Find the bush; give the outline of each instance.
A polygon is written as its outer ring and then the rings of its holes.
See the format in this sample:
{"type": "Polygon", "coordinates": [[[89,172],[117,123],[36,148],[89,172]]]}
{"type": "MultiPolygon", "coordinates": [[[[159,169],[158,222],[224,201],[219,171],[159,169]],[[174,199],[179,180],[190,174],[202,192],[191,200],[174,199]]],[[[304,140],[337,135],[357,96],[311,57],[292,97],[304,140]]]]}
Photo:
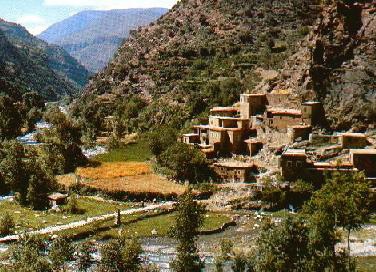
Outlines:
{"type": "Polygon", "coordinates": [[[13,230],[15,226],[13,218],[8,214],[10,213],[6,213],[1,217],[0,222],[0,236],[5,236],[9,235],[13,233],[13,230]]]}
{"type": "Polygon", "coordinates": [[[137,240],[133,240],[127,241],[119,237],[118,239],[110,242],[103,246],[101,253],[102,257],[99,269],[99,271],[113,272],[122,271],[135,272],[140,271],[141,267],[141,262],[140,255],[142,252],[141,246],[137,240]]]}
{"type": "Polygon", "coordinates": [[[161,167],[166,169],[166,174],[172,178],[183,182],[188,181],[191,183],[197,183],[205,181],[209,179],[210,175],[210,170],[208,166],[208,163],[204,155],[198,150],[187,145],[183,143],[175,143],[162,153],[158,162],[161,167]]]}
{"type": "Polygon", "coordinates": [[[77,200],[78,198],[76,194],[72,194],[69,199],[68,202],[66,209],[65,208],[66,212],[67,212],[71,214],[81,214],[85,212],[83,210],[79,208],[79,205],[77,200]]]}

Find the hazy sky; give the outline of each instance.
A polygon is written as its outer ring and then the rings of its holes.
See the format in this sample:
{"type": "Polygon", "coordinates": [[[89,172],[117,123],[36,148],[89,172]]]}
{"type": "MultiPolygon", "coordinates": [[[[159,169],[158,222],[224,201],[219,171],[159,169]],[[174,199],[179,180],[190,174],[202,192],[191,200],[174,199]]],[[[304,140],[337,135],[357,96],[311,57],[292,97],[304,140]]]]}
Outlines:
{"type": "Polygon", "coordinates": [[[163,7],[170,8],[179,0],[0,0],[0,17],[7,21],[16,22],[24,26],[33,34],[38,34],[44,30],[52,24],[62,20],[81,11],[93,9],[100,10],[136,8],[163,7]]]}

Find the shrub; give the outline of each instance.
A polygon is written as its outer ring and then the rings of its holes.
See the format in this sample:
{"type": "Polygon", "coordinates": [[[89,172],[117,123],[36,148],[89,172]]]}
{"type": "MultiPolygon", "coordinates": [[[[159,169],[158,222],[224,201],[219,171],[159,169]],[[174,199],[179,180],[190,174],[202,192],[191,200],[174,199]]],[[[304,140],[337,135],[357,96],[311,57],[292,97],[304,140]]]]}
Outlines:
{"type": "Polygon", "coordinates": [[[10,213],[6,213],[1,217],[0,222],[0,236],[4,236],[9,235],[13,233],[13,230],[15,226],[13,218],[8,214],[10,213]]]}
{"type": "Polygon", "coordinates": [[[78,198],[76,194],[72,194],[69,199],[68,202],[66,209],[66,213],[67,212],[71,214],[82,214],[84,212],[83,210],[79,208],[79,205],[77,200],[78,198]]]}
{"type": "Polygon", "coordinates": [[[210,171],[208,165],[208,163],[204,155],[198,150],[187,145],[183,143],[175,143],[162,153],[158,162],[160,166],[166,169],[166,173],[172,178],[181,181],[188,181],[191,183],[197,183],[202,182],[209,179],[210,175],[210,171]]]}

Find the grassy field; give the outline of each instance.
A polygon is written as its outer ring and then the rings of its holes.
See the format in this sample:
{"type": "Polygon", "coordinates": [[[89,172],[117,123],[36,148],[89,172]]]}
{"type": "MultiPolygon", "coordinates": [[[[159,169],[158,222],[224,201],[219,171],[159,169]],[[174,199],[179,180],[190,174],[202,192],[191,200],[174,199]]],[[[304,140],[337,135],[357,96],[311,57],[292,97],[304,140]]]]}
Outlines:
{"type": "Polygon", "coordinates": [[[130,143],[121,148],[112,150],[108,153],[99,155],[93,158],[94,161],[103,162],[122,162],[126,161],[139,162],[144,162],[150,159],[152,155],[149,148],[147,140],[141,136],[136,143],[130,143]]]}
{"type": "MultiPolygon", "coordinates": [[[[123,226],[119,228],[114,227],[114,220],[105,220],[71,230],[64,231],[58,234],[73,237],[77,237],[81,238],[89,236],[96,239],[108,239],[117,237],[120,234],[128,238],[135,237],[143,238],[152,236],[152,231],[156,230],[159,237],[167,236],[170,229],[174,222],[175,217],[175,213],[159,215],[135,222],[133,221],[146,215],[148,213],[137,213],[139,214],[127,215],[123,215],[121,219],[123,226]]],[[[225,223],[231,221],[230,217],[226,215],[214,213],[208,213],[204,220],[204,224],[201,230],[213,230],[219,228],[225,223]]]]}
{"type": "Polygon", "coordinates": [[[362,272],[372,272],[376,271],[376,256],[372,256],[374,257],[358,257],[357,260],[357,271],[362,272]]]}
{"type": "MultiPolygon", "coordinates": [[[[118,192],[120,191],[134,193],[158,193],[164,195],[176,194],[178,195],[183,193],[186,188],[182,185],[174,183],[164,178],[153,173],[151,167],[148,163],[134,162],[116,162],[112,163],[104,163],[96,167],[78,168],[76,174],[84,178],[81,181],[82,184],[90,187],[109,192],[118,192]]],[[[74,184],[76,180],[74,175],[64,175],[57,177],[58,182],[63,185],[68,186],[74,184]]]]}
{"type": "Polygon", "coordinates": [[[118,209],[125,209],[129,208],[129,204],[112,203],[86,198],[78,198],[78,207],[83,210],[83,214],[75,215],[63,213],[59,213],[43,211],[35,211],[21,206],[14,202],[5,201],[0,203],[0,214],[9,213],[13,218],[16,224],[16,231],[34,230],[53,225],[65,224],[76,221],[82,220],[91,217],[110,213],[114,212],[118,209]]]}

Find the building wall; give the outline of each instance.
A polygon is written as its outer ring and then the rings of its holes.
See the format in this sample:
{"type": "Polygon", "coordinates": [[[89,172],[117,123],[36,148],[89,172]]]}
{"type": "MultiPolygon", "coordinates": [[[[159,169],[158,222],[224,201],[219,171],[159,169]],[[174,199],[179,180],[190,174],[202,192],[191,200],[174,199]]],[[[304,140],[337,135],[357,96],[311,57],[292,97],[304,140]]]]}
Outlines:
{"type": "Polygon", "coordinates": [[[308,140],[309,138],[310,133],[312,132],[312,128],[310,127],[303,128],[289,127],[287,131],[289,139],[291,143],[295,142],[298,138],[301,138],[303,140],[308,140]]]}
{"type": "Polygon", "coordinates": [[[354,137],[343,135],[340,138],[340,143],[344,149],[353,149],[362,148],[366,147],[367,143],[367,141],[366,137],[354,137]]]}
{"type": "Polygon", "coordinates": [[[322,123],[322,118],[324,117],[323,108],[321,103],[315,103],[313,104],[302,104],[301,108],[302,112],[302,117],[305,123],[309,125],[314,125],[312,126],[318,125],[322,123]]]}
{"type": "Polygon", "coordinates": [[[280,159],[280,166],[283,178],[288,181],[294,181],[298,179],[304,179],[306,176],[306,172],[305,170],[307,167],[306,157],[300,156],[289,156],[283,155],[280,159]]]}
{"type": "Polygon", "coordinates": [[[260,142],[255,142],[251,143],[247,143],[246,145],[247,149],[247,154],[251,156],[255,156],[263,147],[263,144],[260,142]]]}
{"type": "Polygon", "coordinates": [[[209,119],[209,125],[215,127],[222,127],[222,120],[216,116],[210,116],[209,119]]]}
{"type": "Polygon", "coordinates": [[[371,177],[376,177],[376,154],[351,154],[351,160],[353,163],[354,167],[361,171],[365,171],[366,176],[371,177]]]}
{"type": "Polygon", "coordinates": [[[247,168],[232,168],[221,166],[214,166],[213,169],[216,175],[218,181],[226,183],[227,182],[238,183],[253,182],[254,180],[251,175],[251,169],[247,168]]]}
{"type": "Polygon", "coordinates": [[[269,127],[273,128],[287,132],[287,127],[290,126],[297,125],[301,124],[302,120],[300,117],[290,116],[279,115],[275,115],[271,118],[268,118],[267,121],[269,127]]]}
{"type": "Polygon", "coordinates": [[[266,103],[266,99],[264,95],[259,96],[259,95],[255,96],[241,95],[240,100],[240,114],[242,118],[246,119],[250,119],[250,117],[261,113],[265,111],[266,103]]]}
{"type": "Polygon", "coordinates": [[[237,120],[235,119],[223,119],[222,122],[222,126],[225,128],[237,128],[238,126],[237,120]]]}

